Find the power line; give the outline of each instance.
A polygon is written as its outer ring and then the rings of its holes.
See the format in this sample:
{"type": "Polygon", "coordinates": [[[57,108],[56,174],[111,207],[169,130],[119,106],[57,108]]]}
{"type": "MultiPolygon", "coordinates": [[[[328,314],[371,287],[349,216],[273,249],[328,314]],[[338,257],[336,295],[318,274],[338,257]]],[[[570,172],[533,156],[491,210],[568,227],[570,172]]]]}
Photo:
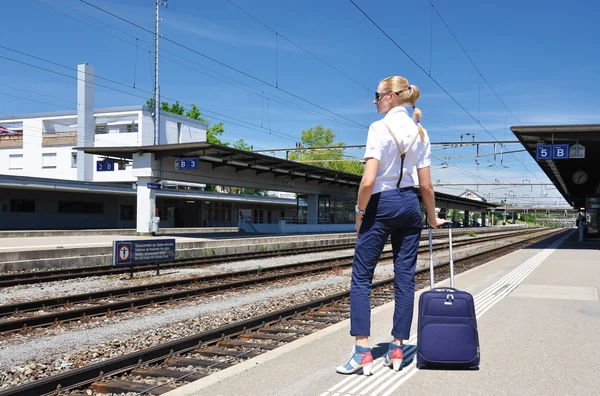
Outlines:
{"type": "MultiPolygon", "coordinates": [[[[209,114],[214,114],[213,118],[231,123],[233,125],[235,125],[263,133],[267,133],[265,128],[263,128],[255,124],[203,108],[197,107],[202,111],[209,114]],[[236,120],[234,121],[245,123],[252,126],[243,125],[229,120],[236,120]]],[[[30,64],[25,62],[3,56],[0,55],[0,59],[5,59],[20,64],[55,74],[77,80],[82,80],[76,77],[39,66],[30,64]]],[[[143,96],[104,85],[94,82],[93,84],[97,86],[113,90],[122,93],[144,99],[147,99],[147,96],[143,96]]],[[[269,131],[276,132],[276,136],[297,142],[297,137],[278,131],[271,129],[269,131]]],[[[191,106],[193,105],[183,102],[180,103],[187,106],[191,106]]],[[[148,92],[137,88],[135,89],[142,92],[148,92]]],[[[166,99],[174,101],[173,99],[166,97],[166,99]]],[[[38,58],[36,59],[45,60],[42,58],[38,58]]],[[[123,85],[122,83],[114,82],[123,85]]],[[[133,88],[126,86],[131,89],[133,88]]],[[[103,77],[97,76],[99,78],[103,77]]]]}
{"type": "MultiPolygon", "coordinates": [[[[330,110],[313,102],[303,98],[291,92],[281,88],[266,81],[241,70],[216,59],[178,42],[161,35],[162,39],[212,61],[220,65],[236,72],[254,80],[262,83],[275,89],[277,89],[289,95],[339,117],[364,128],[368,127],[359,123],[351,119],[330,110]]],[[[98,10],[145,31],[153,34],[153,32],[148,29],[129,20],[119,16],[102,8],[90,3],[85,0],[80,0],[81,2],[90,6],[98,10]]]]}
{"type": "MultiPolygon", "coordinates": [[[[496,140],[498,140],[489,130],[482,125],[478,119],[477,119],[460,103],[434,78],[412,57],[384,30],[364,11],[353,1],[355,0],[348,0],[379,30],[383,34],[402,52],[426,75],[447,95],[470,117],[484,130],[493,138],[496,140]]],[[[526,169],[539,181],[539,178],[521,161],[513,154],[510,154],[514,157],[520,162],[522,166],[526,169]]]]}
{"type": "MultiPolygon", "coordinates": [[[[265,97],[265,93],[259,89],[206,67],[166,49],[162,49],[159,57],[165,59],[194,71],[243,90],[257,96],[265,97]],[[165,56],[165,52],[185,61],[198,66],[215,74],[224,78],[223,79],[192,67],[181,62],[176,59],[165,56]],[[249,89],[242,87],[247,86],[249,89]],[[224,80],[228,79],[232,81],[224,80]]],[[[37,3],[68,17],[95,29],[118,39],[126,43],[136,47],[136,52],[139,42],[152,46],[151,43],[96,18],[76,8],[64,3],[59,0],[54,1],[74,11],[135,39],[135,43],[131,42],[113,34],[103,29],[67,14],[37,0],[31,0],[37,3]]],[[[348,124],[333,117],[308,108],[272,94],[268,94],[274,102],[299,110],[327,118],[350,127],[357,127],[354,125],[348,124]]],[[[145,50],[151,52],[148,48],[140,47],[145,50]]]]}
{"type": "MultiPolygon", "coordinates": [[[[360,86],[366,89],[370,92],[374,92],[374,91],[350,76],[334,66],[320,58],[314,54],[304,48],[283,35],[259,19],[240,7],[240,6],[234,3],[230,0],[226,0],[231,4],[266,28],[284,39],[301,50],[319,61],[342,75],[355,83],[360,86]]],[[[455,129],[442,124],[425,117],[421,118],[427,121],[431,122],[445,128],[452,130],[456,133],[455,129]]]]}
{"type": "Polygon", "coordinates": [[[358,81],[322,59],[317,56],[291,40],[272,28],[268,25],[249,13],[238,5],[229,0],[226,1],[237,8],[245,14],[277,35],[304,52],[337,72],[364,88],[370,92],[374,92],[373,90],[358,81]]]}
{"type": "Polygon", "coordinates": [[[442,21],[448,30],[462,50],[469,60],[475,69],[476,69],[480,76],[486,83],[507,111],[522,125],[522,123],[512,112],[506,105],[487,80],[483,75],[469,55],[463,46],[453,32],[431,0],[429,0],[430,4],[442,21]]]}

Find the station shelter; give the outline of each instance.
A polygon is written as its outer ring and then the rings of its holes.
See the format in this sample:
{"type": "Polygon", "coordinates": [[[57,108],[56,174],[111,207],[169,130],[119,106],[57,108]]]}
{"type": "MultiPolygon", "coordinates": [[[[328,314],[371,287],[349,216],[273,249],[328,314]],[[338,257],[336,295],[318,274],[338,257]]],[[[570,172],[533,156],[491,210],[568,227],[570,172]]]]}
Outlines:
{"type": "Polygon", "coordinates": [[[564,198],[574,209],[579,211],[585,223],[587,237],[600,237],[600,171],[600,124],[589,124],[585,125],[514,126],[511,130],[549,178],[564,198]]]}

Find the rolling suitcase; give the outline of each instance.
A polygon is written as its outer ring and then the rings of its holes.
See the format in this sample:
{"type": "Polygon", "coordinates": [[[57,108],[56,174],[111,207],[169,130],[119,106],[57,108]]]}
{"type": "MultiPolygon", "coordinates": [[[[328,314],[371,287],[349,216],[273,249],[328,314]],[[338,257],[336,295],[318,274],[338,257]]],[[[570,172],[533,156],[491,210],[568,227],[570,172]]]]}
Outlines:
{"type": "Polygon", "coordinates": [[[454,288],[454,273],[452,253],[452,231],[450,227],[449,232],[450,271],[450,287],[434,288],[434,269],[432,253],[432,228],[429,232],[430,254],[430,269],[431,289],[421,294],[419,301],[417,351],[417,368],[477,369],[480,361],[479,341],[475,311],[474,300],[471,294],[454,288]]]}

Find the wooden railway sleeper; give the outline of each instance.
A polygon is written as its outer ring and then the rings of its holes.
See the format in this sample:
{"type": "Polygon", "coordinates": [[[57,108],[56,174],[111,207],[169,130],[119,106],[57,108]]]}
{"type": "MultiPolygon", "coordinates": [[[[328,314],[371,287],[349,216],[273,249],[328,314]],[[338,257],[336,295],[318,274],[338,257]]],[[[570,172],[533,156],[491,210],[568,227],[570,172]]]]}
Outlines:
{"type": "MultiPolygon", "coordinates": [[[[99,381],[95,382],[90,386],[93,390],[99,393],[113,393],[118,394],[132,392],[141,393],[146,391],[153,386],[148,384],[139,382],[118,380],[111,380],[109,381],[99,381]]],[[[160,386],[153,389],[150,394],[161,395],[176,389],[177,387],[169,384],[169,385],[160,386]]]]}
{"type": "Polygon", "coordinates": [[[167,366],[180,367],[186,367],[190,366],[194,367],[211,368],[218,368],[222,369],[227,368],[233,366],[233,363],[213,361],[202,359],[193,358],[177,357],[172,357],[164,361],[167,366]]]}
{"type": "Polygon", "coordinates": [[[258,349],[267,350],[274,350],[280,346],[276,344],[262,343],[256,343],[238,340],[224,340],[218,342],[217,345],[221,347],[225,347],[232,348],[238,347],[258,349]]]}
{"type": "Polygon", "coordinates": [[[262,354],[261,352],[249,351],[243,351],[232,349],[232,350],[217,348],[209,348],[205,349],[198,349],[191,352],[202,356],[213,357],[222,357],[245,358],[252,358],[258,356],[262,354]]]}
{"type": "Polygon", "coordinates": [[[148,377],[164,377],[177,379],[181,379],[182,381],[191,382],[201,379],[207,376],[206,374],[198,373],[193,373],[184,371],[172,370],[160,368],[139,368],[134,370],[130,373],[135,376],[148,377]]]}

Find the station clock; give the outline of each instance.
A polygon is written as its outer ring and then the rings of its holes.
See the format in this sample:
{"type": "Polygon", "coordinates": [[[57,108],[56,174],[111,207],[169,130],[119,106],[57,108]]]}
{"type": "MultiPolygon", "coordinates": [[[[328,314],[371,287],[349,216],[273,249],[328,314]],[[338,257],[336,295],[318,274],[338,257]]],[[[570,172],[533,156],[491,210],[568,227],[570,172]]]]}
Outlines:
{"type": "Polygon", "coordinates": [[[588,177],[587,173],[586,172],[582,170],[577,170],[579,171],[575,171],[572,176],[572,179],[575,184],[583,184],[587,181],[588,177]]]}

